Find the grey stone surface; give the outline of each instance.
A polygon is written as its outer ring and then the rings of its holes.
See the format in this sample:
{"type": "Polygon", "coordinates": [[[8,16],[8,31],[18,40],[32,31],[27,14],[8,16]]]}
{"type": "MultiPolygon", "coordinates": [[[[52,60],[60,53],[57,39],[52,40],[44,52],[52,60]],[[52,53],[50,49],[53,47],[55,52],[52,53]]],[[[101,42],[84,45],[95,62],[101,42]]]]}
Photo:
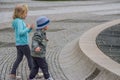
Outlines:
{"type": "MultiPolygon", "coordinates": [[[[64,73],[64,72],[61,68],[59,62],[59,57],[61,53],[61,51],[64,47],[67,44],[73,40],[81,36],[83,33],[97,25],[98,25],[105,22],[120,18],[119,13],[120,12],[114,13],[113,14],[112,11],[116,10],[120,10],[119,5],[116,5],[117,7],[114,5],[114,9],[112,8],[105,9],[105,10],[109,11],[112,13],[110,13],[104,14],[105,11],[104,11],[104,7],[99,10],[96,9],[102,6],[100,5],[104,5],[106,4],[107,6],[111,4],[115,4],[117,2],[105,1],[91,1],[85,2],[87,1],[83,1],[73,2],[75,1],[69,2],[52,2],[54,3],[48,2],[40,2],[41,5],[38,5],[38,2],[37,2],[26,0],[25,3],[29,4],[30,6],[30,13],[26,20],[25,19],[26,23],[34,23],[37,17],[43,15],[44,15],[48,16],[51,20],[51,24],[49,25],[49,29],[47,33],[47,35],[49,39],[49,41],[47,49],[47,53],[46,55],[49,66],[49,71],[50,69],[51,74],[55,80],[69,80],[69,79],[72,80],[72,76],[79,76],[79,72],[73,72],[75,73],[74,75],[69,75],[69,74],[71,73],[64,73]],[[93,9],[97,4],[98,6],[95,10],[89,9],[90,5],[93,9]],[[80,11],[76,11],[77,7],[78,6],[80,11]],[[58,8],[61,12],[62,13],[56,13],[58,12],[58,8]],[[95,12],[99,12],[101,14],[96,14],[95,12]],[[76,9],[75,10],[75,11],[71,11],[69,10],[76,9]],[[69,76],[69,78],[67,76],[64,75],[67,74],[68,74],[69,76]],[[37,6],[37,8],[35,8],[33,7],[37,6]],[[86,12],[85,10],[87,9],[88,11],[86,12]],[[66,11],[64,10],[68,10],[70,11],[66,11]]],[[[6,4],[4,4],[0,5],[0,17],[2,20],[0,23],[1,27],[0,25],[0,79],[3,80],[8,80],[8,76],[11,69],[12,65],[15,60],[16,56],[16,49],[14,43],[14,34],[12,29],[11,28],[11,24],[12,18],[11,20],[13,4],[16,4],[15,0],[13,1],[5,0],[1,0],[0,3],[2,2],[6,4]],[[4,1],[9,1],[7,2],[4,1]],[[1,11],[2,8],[2,13],[1,11]]],[[[24,58],[20,65],[16,74],[22,76],[22,80],[27,80],[27,78],[29,74],[28,66],[27,65],[26,58],[24,58]]],[[[76,58],[77,55],[75,55],[71,54],[71,59],[76,58]]],[[[84,75],[85,74],[87,73],[85,71],[83,75],[83,73],[80,74],[83,76],[83,78],[81,79],[78,80],[84,80],[84,75]]],[[[67,66],[75,63],[73,62],[69,62],[71,63],[66,63],[66,67],[67,66]]],[[[92,64],[91,66],[90,66],[92,70],[93,73],[95,69],[92,64]]],[[[34,29],[33,31],[30,35],[30,41],[31,43],[31,38],[34,32],[34,29]]],[[[77,66],[76,70],[80,70],[79,69],[77,66]]],[[[77,58],[77,61],[79,61],[79,58],[77,58]]],[[[89,73],[89,69],[86,68],[88,71],[89,73]]],[[[65,57],[64,55],[63,53],[63,57],[65,57]]],[[[72,72],[70,71],[68,70],[68,72],[72,72]]],[[[24,0],[22,0],[23,2],[24,2],[24,0]]],[[[22,2],[18,2],[21,3],[23,3],[22,2]]],[[[74,69],[72,69],[73,71],[74,71],[74,69]]]]}

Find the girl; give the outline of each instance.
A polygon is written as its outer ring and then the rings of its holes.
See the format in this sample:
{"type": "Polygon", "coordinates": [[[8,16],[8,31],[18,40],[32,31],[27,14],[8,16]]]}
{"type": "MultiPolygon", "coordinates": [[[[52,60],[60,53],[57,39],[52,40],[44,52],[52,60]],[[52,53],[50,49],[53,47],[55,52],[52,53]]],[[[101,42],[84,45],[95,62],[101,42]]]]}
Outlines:
{"type": "Polygon", "coordinates": [[[10,74],[10,78],[15,79],[16,79],[16,70],[18,67],[23,58],[24,54],[26,56],[28,63],[29,69],[33,68],[32,67],[32,63],[30,53],[29,42],[29,38],[28,33],[31,32],[32,28],[34,27],[32,23],[32,25],[27,24],[27,25],[25,24],[24,19],[26,19],[27,15],[28,9],[27,5],[17,5],[14,10],[13,19],[12,26],[15,32],[15,37],[17,52],[17,57],[14,63],[10,74]]]}

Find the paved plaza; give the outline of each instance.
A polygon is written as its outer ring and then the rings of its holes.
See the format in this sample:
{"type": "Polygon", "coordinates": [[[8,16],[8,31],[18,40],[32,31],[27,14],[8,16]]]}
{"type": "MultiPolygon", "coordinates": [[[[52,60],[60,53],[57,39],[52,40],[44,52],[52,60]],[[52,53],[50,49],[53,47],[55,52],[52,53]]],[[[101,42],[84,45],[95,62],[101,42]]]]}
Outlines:
{"type": "MultiPolygon", "coordinates": [[[[55,80],[69,80],[64,72],[61,68],[60,64],[59,63],[59,57],[61,53],[61,50],[70,42],[78,38],[84,33],[88,30],[94,27],[103,23],[117,19],[119,19],[120,17],[120,1],[118,0],[113,0],[109,1],[109,0],[81,1],[67,1],[61,2],[63,1],[57,2],[46,2],[42,1],[40,2],[28,0],[20,0],[22,1],[16,0],[11,1],[7,0],[0,0],[0,20],[1,18],[0,25],[0,80],[9,80],[8,77],[9,74],[12,66],[15,60],[16,56],[16,50],[14,42],[14,35],[12,27],[11,29],[11,24],[12,18],[11,18],[15,4],[21,3],[25,3],[29,5],[29,12],[28,16],[26,20],[26,23],[35,23],[36,18],[39,16],[43,15],[48,16],[51,20],[47,34],[49,40],[47,48],[47,53],[46,55],[47,61],[49,65],[49,69],[51,74],[55,80]]],[[[26,58],[24,58],[19,67],[16,74],[22,76],[22,80],[27,80],[29,73],[28,66],[26,60],[26,58]]],[[[30,43],[31,41],[31,37],[35,31],[34,29],[30,35],[30,43]]],[[[45,80],[43,79],[37,79],[40,80],[45,80]]],[[[82,80],[84,79],[80,79],[78,80],[82,80]]]]}

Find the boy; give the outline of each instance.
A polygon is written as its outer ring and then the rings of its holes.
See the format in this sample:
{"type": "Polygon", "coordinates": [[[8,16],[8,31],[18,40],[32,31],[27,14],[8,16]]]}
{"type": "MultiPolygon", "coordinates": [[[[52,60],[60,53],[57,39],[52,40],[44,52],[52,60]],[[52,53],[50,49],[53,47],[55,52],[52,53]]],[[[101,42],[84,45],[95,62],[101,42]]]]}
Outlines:
{"type": "Polygon", "coordinates": [[[33,67],[31,71],[29,76],[29,80],[33,80],[38,72],[39,70],[40,67],[42,71],[45,79],[48,80],[53,80],[53,79],[50,75],[48,71],[48,65],[45,58],[46,49],[47,43],[48,40],[46,36],[46,32],[44,32],[48,29],[48,25],[50,21],[47,17],[43,16],[42,16],[38,18],[36,22],[37,24],[36,32],[35,32],[33,37],[32,38],[32,51],[31,55],[33,60],[33,67]]]}

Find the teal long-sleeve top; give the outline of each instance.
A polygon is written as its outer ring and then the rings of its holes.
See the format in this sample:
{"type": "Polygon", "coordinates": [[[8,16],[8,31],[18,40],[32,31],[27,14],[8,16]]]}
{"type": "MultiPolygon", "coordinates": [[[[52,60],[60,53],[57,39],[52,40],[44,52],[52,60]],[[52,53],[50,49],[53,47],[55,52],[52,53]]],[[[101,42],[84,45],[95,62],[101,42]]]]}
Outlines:
{"type": "Polygon", "coordinates": [[[15,32],[15,36],[16,46],[23,45],[28,45],[29,43],[29,31],[30,33],[32,29],[27,27],[23,19],[17,18],[13,20],[12,25],[13,28],[15,32]]]}

